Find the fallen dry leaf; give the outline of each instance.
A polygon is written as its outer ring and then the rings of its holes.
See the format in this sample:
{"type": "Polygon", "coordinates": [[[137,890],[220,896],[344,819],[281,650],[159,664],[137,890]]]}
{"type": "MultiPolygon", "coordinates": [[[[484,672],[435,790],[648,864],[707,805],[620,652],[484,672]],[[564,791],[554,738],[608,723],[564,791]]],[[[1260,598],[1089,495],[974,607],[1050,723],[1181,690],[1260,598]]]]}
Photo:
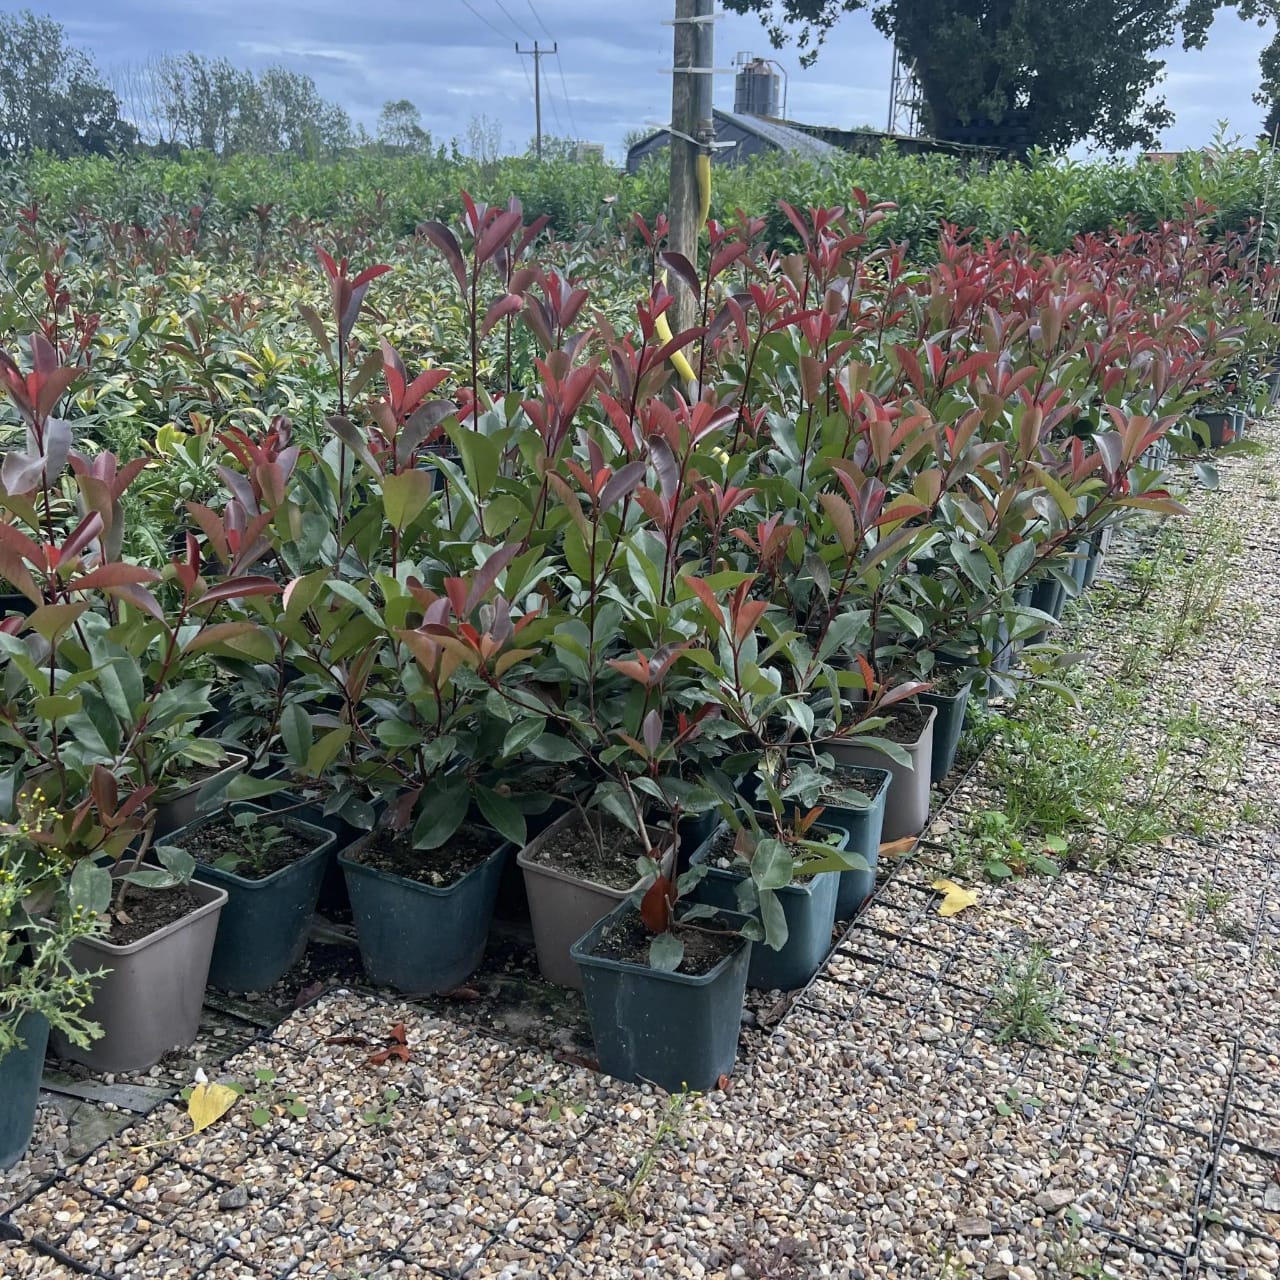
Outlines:
{"type": "Polygon", "coordinates": [[[240,1095],[227,1085],[201,1082],[195,1085],[189,1097],[187,1107],[188,1115],[192,1122],[192,1133],[198,1133],[210,1126],[230,1110],[240,1095]]]}
{"type": "Polygon", "coordinates": [[[407,1064],[411,1057],[410,1051],[407,1045],[407,1036],[405,1024],[401,1022],[394,1025],[388,1033],[388,1039],[391,1043],[385,1048],[370,1055],[367,1060],[368,1065],[384,1065],[390,1058],[394,1057],[407,1064]]]}
{"type": "Polygon", "coordinates": [[[976,905],[978,901],[978,894],[975,890],[967,889],[946,878],[933,881],[931,887],[944,895],[938,909],[938,914],[944,917],[951,917],[965,909],[976,905]]]}
{"type": "Polygon", "coordinates": [[[879,847],[879,856],[884,857],[901,857],[911,852],[919,841],[913,836],[882,843],[879,847]]]}

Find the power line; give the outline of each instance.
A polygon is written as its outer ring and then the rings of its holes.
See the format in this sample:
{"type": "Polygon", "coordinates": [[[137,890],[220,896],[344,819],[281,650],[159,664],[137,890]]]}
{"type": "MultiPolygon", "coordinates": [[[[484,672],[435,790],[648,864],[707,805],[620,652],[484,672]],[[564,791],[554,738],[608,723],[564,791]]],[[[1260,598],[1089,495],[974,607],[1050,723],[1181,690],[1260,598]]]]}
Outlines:
{"type": "Polygon", "coordinates": [[[531,13],[544,33],[549,39],[553,39],[552,35],[541,18],[533,4],[533,0],[525,0],[531,13]]]}
{"type": "Polygon", "coordinates": [[[517,30],[521,34],[530,39],[534,39],[534,36],[526,28],[516,21],[501,0],[494,0],[498,8],[505,15],[507,19],[517,30]]]}
{"type": "Polygon", "coordinates": [[[557,50],[555,54],[556,63],[570,125],[575,140],[581,137],[579,133],[573,113],[562,63],[557,50]]]}
{"type": "Polygon", "coordinates": [[[509,36],[498,28],[497,26],[474,7],[470,0],[462,0],[463,5],[476,17],[504,41],[508,40],[509,36]]]}

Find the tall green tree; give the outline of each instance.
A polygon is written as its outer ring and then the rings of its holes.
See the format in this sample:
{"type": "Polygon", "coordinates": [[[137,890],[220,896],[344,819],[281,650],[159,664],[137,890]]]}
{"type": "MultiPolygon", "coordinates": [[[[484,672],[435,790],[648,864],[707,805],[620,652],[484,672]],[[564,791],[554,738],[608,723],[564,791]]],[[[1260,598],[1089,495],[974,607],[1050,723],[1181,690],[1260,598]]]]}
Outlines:
{"type": "Polygon", "coordinates": [[[380,111],[377,132],[378,140],[385,148],[399,152],[416,153],[431,150],[431,136],[422,126],[420,111],[416,105],[407,99],[385,101],[380,111]]]}
{"type": "Polygon", "coordinates": [[[1164,99],[1153,93],[1165,65],[1157,53],[1180,39],[1186,47],[1202,47],[1215,11],[1225,3],[1253,9],[1272,0],[996,0],[725,0],[726,7],[740,13],[759,13],[775,45],[795,38],[804,65],[812,63],[831,28],[846,13],[868,9],[878,30],[895,41],[916,74],[925,98],[927,127],[934,136],[949,140],[974,140],[981,130],[1003,129],[1019,137],[1018,151],[1034,146],[1062,150],[1086,138],[1111,149],[1154,145],[1173,117],[1164,99]]]}
{"type": "Polygon", "coordinates": [[[136,139],[136,132],[122,116],[119,98],[104,81],[88,55],[67,43],[64,27],[52,19],[25,10],[15,14],[0,14],[0,155],[11,156],[43,150],[64,156],[87,152],[105,154],[129,148],[136,139]]]}

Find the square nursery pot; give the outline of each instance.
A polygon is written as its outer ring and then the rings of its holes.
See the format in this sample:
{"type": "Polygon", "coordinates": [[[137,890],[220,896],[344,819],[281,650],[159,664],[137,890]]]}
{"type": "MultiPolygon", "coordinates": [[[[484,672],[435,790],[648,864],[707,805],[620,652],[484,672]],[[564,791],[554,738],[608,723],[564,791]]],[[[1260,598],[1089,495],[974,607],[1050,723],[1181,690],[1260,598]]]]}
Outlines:
{"type": "Polygon", "coordinates": [[[241,753],[229,752],[227,764],[222,768],[192,784],[170,795],[156,806],[154,837],[157,841],[194,822],[197,816],[197,804],[201,790],[216,780],[244,770],[248,763],[248,757],[241,753]]]}
{"type": "Polygon", "coordinates": [[[1204,425],[1208,433],[1210,448],[1220,448],[1232,437],[1236,429],[1235,411],[1231,410],[1209,411],[1196,412],[1195,417],[1204,425]]]}
{"type": "Polygon", "coordinates": [[[582,976],[577,963],[570,953],[574,942],[620,903],[627,900],[645,884],[644,877],[639,877],[628,887],[618,888],[574,876],[539,862],[537,856],[549,838],[580,818],[576,808],[566,813],[537,836],[517,856],[517,863],[524,875],[539,971],[548,982],[561,986],[582,990],[582,976]]]}
{"type": "MultiPolygon", "coordinates": [[[[580,969],[585,1001],[601,1070],[619,1079],[634,1082],[649,1081],[670,1092],[712,1089],[720,1076],[730,1074],[735,1063],[749,958],[756,948],[745,938],[707,973],[699,976],[662,972],[643,965],[592,954],[607,928],[636,911],[624,900],[571,945],[571,961],[580,969]]],[[[729,917],[725,923],[734,923],[741,917],[729,917]]]]}
{"type": "MultiPolygon", "coordinates": [[[[333,834],[334,838],[324,860],[324,870],[316,907],[320,913],[345,918],[350,914],[350,901],[345,877],[337,857],[356,842],[369,834],[369,828],[355,826],[340,815],[324,813],[324,796],[317,792],[313,798],[302,790],[286,790],[268,795],[254,802],[274,810],[285,809],[302,821],[333,834]]],[[[279,779],[290,775],[286,768],[276,768],[269,776],[279,779]]]]}
{"type": "Polygon", "coordinates": [[[32,1134],[49,1031],[47,1020],[40,1014],[27,1012],[18,1020],[17,1030],[26,1047],[11,1050],[0,1058],[0,1170],[9,1168],[25,1155],[32,1134]]]}
{"type": "Polygon", "coordinates": [[[973,683],[968,681],[952,694],[928,691],[919,695],[918,702],[936,708],[931,763],[931,782],[937,784],[947,777],[955,763],[973,683]]]}
{"type": "Polygon", "coordinates": [[[1086,589],[1092,587],[1102,567],[1111,539],[1111,526],[1106,526],[1090,536],[1088,547],[1088,556],[1084,576],[1083,585],[1086,589]]]}
{"type": "Polygon", "coordinates": [[[833,783],[852,787],[866,794],[871,803],[859,809],[820,797],[818,802],[822,805],[821,824],[848,832],[846,851],[860,854],[867,863],[867,869],[853,869],[838,873],[836,920],[850,920],[874,891],[886,803],[893,775],[885,768],[840,767],[832,775],[833,783]]]}
{"type": "MultiPolygon", "coordinates": [[[[788,938],[781,948],[775,950],[762,942],[752,946],[747,978],[749,988],[764,990],[792,990],[805,986],[821,966],[831,950],[841,872],[832,871],[818,874],[803,882],[792,883],[774,891],[787,920],[788,938]]],[[[745,877],[743,872],[712,866],[691,896],[693,901],[705,903],[727,912],[740,912],[737,890],[745,877]]],[[[705,861],[709,856],[718,832],[692,856],[695,863],[705,861]]],[[[835,848],[844,849],[847,843],[847,833],[832,825],[825,830],[838,831],[843,838],[835,848]]]]}
{"type": "Polygon", "coordinates": [[[142,1070],[155,1064],[168,1050],[189,1045],[196,1037],[220,912],[227,899],[226,889],[194,880],[188,886],[201,905],[195,911],[134,942],[120,946],[97,938],[78,941],[72,949],[72,961],[81,969],[110,969],[95,986],[93,999],[84,1016],[103,1025],[105,1035],[83,1050],[54,1030],[50,1038],[57,1056],[83,1064],[97,1071],[113,1073],[142,1070]]]}
{"type": "MultiPolygon", "coordinates": [[[[209,974],[209,985],[232,992],[256,992],[271,986],[301,958],[336,835],[291,815],[282,815],[279,823],[311,845],[310,852],[262,879],[251,879],[213,866],[197,864],[196,880],[224,888],[229,896],[220,917],[209,974]]],[[[183,837],[218,819],[217,815],[201,819],[174,834],[174,843],[183,844],[183,837]]],[[[233,805],[230,812],[252,809],[264,814],[271,812],[259,806],[233,805]]]]}
{"type": "Polygon", "coordinates": [[[909,757],[909,764],[901,764],[873,747],[861,744],[856,738],[841,740],[834,739],[822,744],[822,749],[833,757],[837,764],[865,768],[882,768],[890,772],[892,779],[886,801],[882,838],[889,842],[921,834],[929,819],[934,729],[937,710],[930,705],[925,722],[914,742],[899,743],[909,757]]]}
{"type": "Polygon", "coordinates": [[[494,851],[458,880],[446,887],[435,887],[361,863],[357,857],[375,833],[370,832],[338,858],[346,878],[363,966],[371,983],[410,993],[452,991],[477,969],[486,948],[502,867],[512,845],[494,833],[494,851]]]}

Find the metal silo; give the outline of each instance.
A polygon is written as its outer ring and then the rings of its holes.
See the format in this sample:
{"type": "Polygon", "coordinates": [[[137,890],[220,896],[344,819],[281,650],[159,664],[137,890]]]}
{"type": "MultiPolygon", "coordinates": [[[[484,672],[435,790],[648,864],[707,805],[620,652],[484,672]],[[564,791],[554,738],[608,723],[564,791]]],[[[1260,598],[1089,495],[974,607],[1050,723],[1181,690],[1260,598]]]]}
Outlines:
{"type": "Polygon", "coordinates": [[[778,77],[766,59],[751,58],[741,65],[735,77],[735,113],[774,118],[778,117],[779,85],[778,77]]]}

